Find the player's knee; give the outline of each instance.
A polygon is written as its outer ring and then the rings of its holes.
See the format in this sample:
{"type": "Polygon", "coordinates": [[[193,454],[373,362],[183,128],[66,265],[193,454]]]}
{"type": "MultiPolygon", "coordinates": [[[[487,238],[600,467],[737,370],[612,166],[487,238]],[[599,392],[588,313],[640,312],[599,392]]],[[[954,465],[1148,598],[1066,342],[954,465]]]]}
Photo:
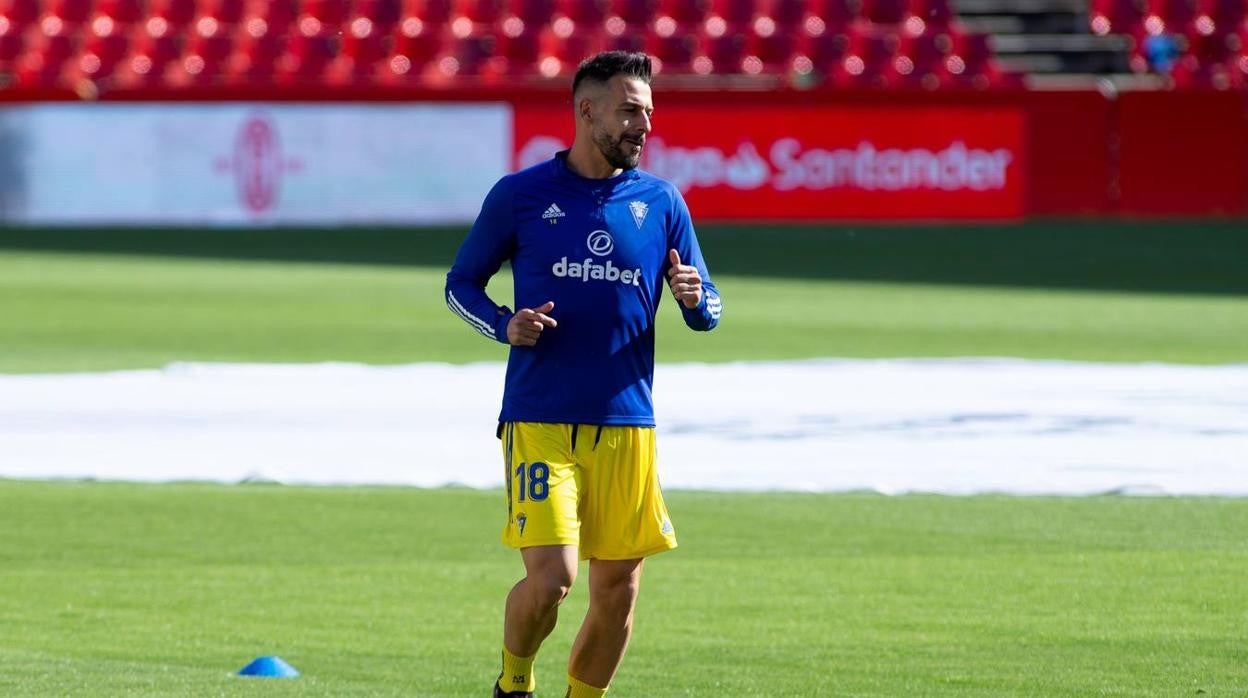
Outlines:
{"type": "Polygon", "coordinates": [[[594,598],[599,611],[604,614],[614,623],[619,625],[628,624],[631,619],[639,591],[640,581],[632,577],[626,577],[599,584],[594,590],[594,598]]]}
{"type": "Polygon", "coordinates": [[[529,578],[530,589],[535,603],[539,608],[546,610],[552,609],[560,605],[567,596],[574,580],[570,575],[557,574],[553,575],[543,575],[529,578]]]}

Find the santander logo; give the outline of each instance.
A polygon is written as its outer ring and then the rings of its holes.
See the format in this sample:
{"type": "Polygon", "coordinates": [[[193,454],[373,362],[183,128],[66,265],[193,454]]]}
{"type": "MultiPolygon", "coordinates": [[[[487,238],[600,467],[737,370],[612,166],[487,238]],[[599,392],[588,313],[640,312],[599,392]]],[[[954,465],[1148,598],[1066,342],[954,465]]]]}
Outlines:
{"type": "MultiPolygon", "coordinates": [[[[684,193],[696,188],[724,187],[745,192],[766,187],[778,191],[808,190],[915,191],[997,191],[1005,189],[1014,154],[1007,148],[986,149],[971,147],[958,139],[936,148],[882,148],[864,139],[850,147],[826,148],[806,146],[795,137],[777,138],[762,150],[751,141],[741,141],[733,152],[714,146],[674,146],[657,137],[650,137],[644,150],[642,167],[667,180],[684,193]]],[[[545,135],[532,138],[517,152],[521,168],[541,162],[566,146],[561,140],[545,135]]]]}
{"type": "Polygon", "coordinates": [[[262,214],[271,210],[279,200],[283,176],[287,173],[303,171],[303,163],[300,159],[284,157],[277,128],[264,112],[255,112],[246,118],[236,134],[232,156],[219,158],[215,164],[216,171],[233,173],[240,204],[252,214],[262,214]]]}

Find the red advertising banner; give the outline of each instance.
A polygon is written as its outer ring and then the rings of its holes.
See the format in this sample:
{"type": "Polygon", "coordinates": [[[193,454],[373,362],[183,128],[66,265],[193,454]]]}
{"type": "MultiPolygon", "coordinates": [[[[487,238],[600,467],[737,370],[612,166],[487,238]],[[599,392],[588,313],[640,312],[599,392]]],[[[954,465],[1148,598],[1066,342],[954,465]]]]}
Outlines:
{"type": "MultiPolygon", "coordinates": [[[[695,217],[702,220],[814,220],[1017,219],[1025,215],[1025,118],[1019,107],[917,107],[806,105],[769,106],[718,102],[704,106],[682,104],[656,108],[653,130],[643,153],[642,168],[671,181],[682,191],[695,217]]],[[[570,143],[573,117],[570,106],[516,104],[515,109],[515,167],[520,168],[539,162],[570,143]]]]}

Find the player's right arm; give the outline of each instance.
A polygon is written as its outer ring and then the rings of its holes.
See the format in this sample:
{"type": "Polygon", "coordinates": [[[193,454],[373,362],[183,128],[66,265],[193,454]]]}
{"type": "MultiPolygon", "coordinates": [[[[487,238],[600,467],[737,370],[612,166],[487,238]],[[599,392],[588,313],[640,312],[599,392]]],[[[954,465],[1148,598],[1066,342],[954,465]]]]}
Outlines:
{"type": "Polygon", "coordinates": [[[503,177],[488,193],[477,218],[459,249],[454,262],[446,278],[445,299],[450,310],[483,335],[502,343],[509,344],[508,328],[514,314],[509,308],[494,303],[485,291],[489,280],[512,255],[515,247],[515,217],[513,213],[511,185],[508,177],[503,177]]]}
{"type": "Polygon", "coordinates": [[[513,313],[508,307],[498,305],[491,300],[485,290],[489,280],[499,269],[503,261],[511,257],[515,247],[515,219],[509,178],[505,177],[496,184],[487,195],[481,211],[461,246],[451,269],[448,273],[444,292],[448,308],[483,335],[502,343],[520,346],[534,346],[543,330],[558,325],[548,314],[554,306],[552,301],[536,308],[525,308],[513,313]]]}

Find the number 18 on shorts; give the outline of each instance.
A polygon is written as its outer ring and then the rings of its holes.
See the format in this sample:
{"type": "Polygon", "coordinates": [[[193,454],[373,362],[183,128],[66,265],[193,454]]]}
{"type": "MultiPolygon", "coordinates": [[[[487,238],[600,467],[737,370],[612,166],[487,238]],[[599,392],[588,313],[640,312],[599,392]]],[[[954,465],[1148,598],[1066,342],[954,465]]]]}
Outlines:
{"type": "Polygon", "coordinates": [[[504,543],[516,549],[544,545],[578,545],[581,559],[635,559],[677,547],[675,535],[663,498],[656,473],[654,429],[647,427],[583,425],[521,422],[504,424],[502,435],[509,517],[501,535],[504,543]]]}

